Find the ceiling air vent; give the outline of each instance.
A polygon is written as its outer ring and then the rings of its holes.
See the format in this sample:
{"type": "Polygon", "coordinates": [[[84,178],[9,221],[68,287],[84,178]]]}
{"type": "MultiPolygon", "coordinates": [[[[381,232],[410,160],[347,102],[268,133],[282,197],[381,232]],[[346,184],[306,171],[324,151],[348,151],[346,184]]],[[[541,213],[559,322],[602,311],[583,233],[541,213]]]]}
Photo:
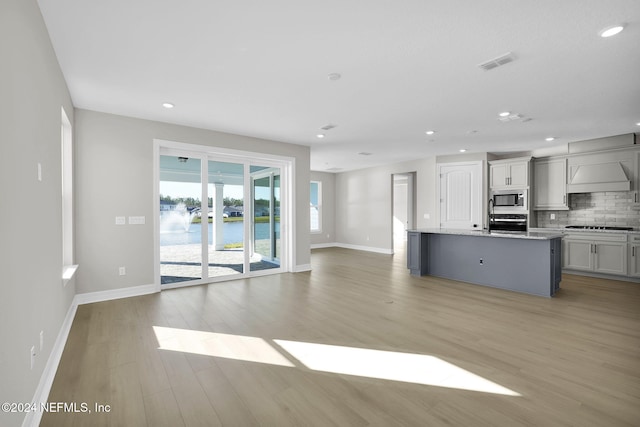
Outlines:
{"type": "Polygon", "coordinates": [[[493,69],[506,64],[514,61],[515,57],[511,51],[507,53],[502,55],[498,57],[485,62],[478,65],[478,66],[486,71],[493,69]]]}
{"type": "Polygon", "coordinates": [[[322,127],[320,128],[325,131],[330,130],[336,127],[338,125],[328,124],[322,127]]]}
{"type": "Polygon", "coordinates": [[[331,168],[325,170],[329,172],[335,172],[340,171],[344,168],[335,167],[333,167],[331,168]]]}

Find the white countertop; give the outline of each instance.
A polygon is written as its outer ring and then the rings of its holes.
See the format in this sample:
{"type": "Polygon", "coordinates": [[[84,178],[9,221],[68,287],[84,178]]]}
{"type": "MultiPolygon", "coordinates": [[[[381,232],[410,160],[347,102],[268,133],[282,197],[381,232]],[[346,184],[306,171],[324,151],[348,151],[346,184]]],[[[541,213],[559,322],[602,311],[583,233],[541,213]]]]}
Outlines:
{"type": "Polygon", "coordinates": [[[425,228],[421,229],[406,230],[410,232],[418,232],[430,234],[448,234],[470,236],[492,237],[503,238],[532,239],[530,240],[549,240],[563,237],[563,233],[553,230],[540,232],[536,231],[520,232],[489,231],[480,229],[476,230],[457,229],[435,228],[425,228]]]}

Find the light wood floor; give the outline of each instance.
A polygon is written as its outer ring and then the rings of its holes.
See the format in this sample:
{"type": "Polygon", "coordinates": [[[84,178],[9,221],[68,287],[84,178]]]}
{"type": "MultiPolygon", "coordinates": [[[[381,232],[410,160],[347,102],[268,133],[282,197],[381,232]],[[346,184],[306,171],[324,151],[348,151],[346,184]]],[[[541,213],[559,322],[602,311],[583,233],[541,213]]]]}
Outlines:
{"type": "MultiPolygon", "coordinates": [[[[42,426],[250,426],[254,425],[277,426],[396,426],[640,426],[640,284],[565,275],[558,296],[549,299],[428,277],[409,277],[403,253],[391,256],[334,248],[313,251],[311,273],[285,274],[166,291],[152,295],[79,306],[49,399],[53,402],[86,402],[93,411],[95,403],[110,405],[110,413],[44,413],[42,426]],[[385,355],[412,354],[433,356],[515,392],[516,396],[421,384],[312,370],[273,341],[282,340],[385,351],[385,355]],[[188,351],[170,350],[171,345],[183,345],[188,351]],[[268,357],[270,363],[254,362],[262,357],[268,357]]],[[[394,363],[381,363],[380,373],[394,363]]]]}

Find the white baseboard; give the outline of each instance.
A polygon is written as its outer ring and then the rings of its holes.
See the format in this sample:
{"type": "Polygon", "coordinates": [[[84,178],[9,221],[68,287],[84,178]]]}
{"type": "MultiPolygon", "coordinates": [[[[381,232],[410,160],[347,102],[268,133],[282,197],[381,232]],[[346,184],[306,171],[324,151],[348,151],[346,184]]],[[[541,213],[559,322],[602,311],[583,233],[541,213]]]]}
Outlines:
{"type": "Polygon", "coordinates": [[[132,287],[116,289],[111,290],[77,294],[74,299],[74,302],[78,305],[105,301],[149,294],[158,292],[159,290],[155,284],[143,285],[132,287]]]}
{"type": "Polygon", "coordinates": [[[312,249],[320,249],[324,248],[337,247],[338,245],[338,243],[332,242],[330,243],[325,243],[311,244],[310,247],[312,249]]]}
{"type": "Polygon", "coordinates": [[[293,272],[297,273],[301,272],[312,271],[311,264],[301,264],[303,265],[299,265],[295,266],[293,272]]]}
{"type": "Polygon", "coordinates": [[[392,255],[394,253],[391,249],[387,249],[372,247],[356,245],[334,242],[330,243],[311,244],[310,249],[318,249],[336,247],[358,250],[377,253],[392,255]]]}
{"type": "MultiPolygon", "coordinates": [[[[47,402],[48,398],[57,370],[77,309],[77,305],[74,298],[68,310],[44,369],[34,395],[32,402],[38,406],[47,402]]],[[[28,412],[23,421],[22,427],[37,427],[40,423],[43,413],[42,411],[38,410],[28,412]]]]}
{"type": "Polygon", "coordinates": [[[349,249],[358,250],[377,253],[391,255],[394,253],[391,249],[387,249],[381,248],[356,245],[340,243],[336,243],[335,246],[338,247],[349,249]]]}

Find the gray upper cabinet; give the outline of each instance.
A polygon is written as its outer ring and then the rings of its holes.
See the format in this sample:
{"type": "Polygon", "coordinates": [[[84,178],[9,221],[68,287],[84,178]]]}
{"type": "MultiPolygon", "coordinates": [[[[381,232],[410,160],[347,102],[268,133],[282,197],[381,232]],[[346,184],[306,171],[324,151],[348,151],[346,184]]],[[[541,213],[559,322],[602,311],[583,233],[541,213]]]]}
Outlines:
{"type": "Polygon", "coordinates": [[[567,179],[567,158],[553,158],[551,159],[536,159],[533,163],[533,210],[569,210],[566,185],[567,179]]]}
{"type": "Polygon", "coordinates": [[[490,186],[492,189],[507,188],[523,188],[529,186],[529,164],[530,158],[519,158],[517,159],[494,160],[489,162],[489,174],[490,186]]]}

